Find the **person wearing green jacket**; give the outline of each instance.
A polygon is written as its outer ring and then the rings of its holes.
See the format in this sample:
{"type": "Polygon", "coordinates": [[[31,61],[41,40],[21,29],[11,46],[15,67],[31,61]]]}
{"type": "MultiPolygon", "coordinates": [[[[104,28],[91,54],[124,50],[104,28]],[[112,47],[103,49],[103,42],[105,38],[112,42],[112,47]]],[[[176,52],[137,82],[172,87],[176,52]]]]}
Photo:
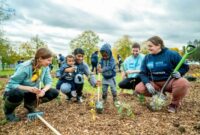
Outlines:
{"type": "Polygon", "coordinates": [[[47,102],[57,97],[58,96],[58,92],[55,88],[51,88],[52,80],[50,73],[49,64],[51,63],[52,59],[52,53],[46,48],[42,48],[38,49],[35,55],[34,59],[26,61],[26,62],[20,64],[17,68],[15,72],[10,78],[4,92],[4,101],[5,99],[4,108],[3,107],[5,116],[8,121],[18,121],[21,119],[16,116],[14,112],[15,108],[21,104],[23,100],[24,102],[24,107],[29,111],[27,112],[32,113],[36,111],[35,108],[38,100],[42,103],[47,102]]]}

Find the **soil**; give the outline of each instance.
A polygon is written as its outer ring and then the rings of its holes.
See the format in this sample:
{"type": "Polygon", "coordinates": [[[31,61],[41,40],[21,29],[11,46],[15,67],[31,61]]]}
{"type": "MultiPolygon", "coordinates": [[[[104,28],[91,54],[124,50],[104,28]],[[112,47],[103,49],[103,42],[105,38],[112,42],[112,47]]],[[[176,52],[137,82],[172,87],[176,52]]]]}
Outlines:
{"type": "MultiPolygon", "coordinates": [[[[133,94],[121,93],[119,95],[119,100],[124,103],[129,104],[133,112],[133,117],[126,116],[119,114],[117,108],[113,104],[110,92],[109,97],[107,102],[104,107],[104,110],[102,114],[96,114],[96,120],[92,119],[91,107],[89,104],[92,100],[90,93],[84,93],[85,100],[81,105],[74,101],[67,102],[64,95],[61,96],[61,99],[57,99],[52,101],[45,104],[41,104],[38,109],[45,112],[43,118],[47,121],[63,135],[177,135],[181,134],[186,135],[196,135],[200,134],[200,91],[199,77],[196,82],[191,82],[190,92],[188,94],[184,99],[180,108],[179,108],[177,113],[167,113],[167,106],[161,110],[156,112],[152,112],[147,108],[150,98],[145,98],[145,101],[143,103],[138,97],[131,95],[133,94]]],[[[43,124],[40,120],[28,121],[26,116],[27,112],[22,105],[16,109],[16,113],[22,120],[16,123],[7,123],[4,125],[0,125],[0,135],[26,135],[53,135],[53,132],[43,124]]],[[[168,93],[168,105],[170,102],[170,96],[168,93]]],[[[3,117],[1,113],[1,120],[3,117]]],[[[192,71],[188,72],[192,74],[192,71]]]]}

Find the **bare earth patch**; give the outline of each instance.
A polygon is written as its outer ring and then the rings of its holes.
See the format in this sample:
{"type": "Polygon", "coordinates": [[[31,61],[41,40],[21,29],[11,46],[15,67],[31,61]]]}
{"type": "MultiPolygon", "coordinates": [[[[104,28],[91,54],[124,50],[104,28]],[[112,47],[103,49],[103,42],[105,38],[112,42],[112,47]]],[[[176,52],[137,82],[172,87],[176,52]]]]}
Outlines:
{"type": "MultiPolygon", "coordinates": [[[[121,117],[118,113],[112,102],[111,93],[109,96],[108,103],[104,106],[105,110],[104,110],[103,114],[97,114],[96,120],[94,121],[91,114],[89,104],[90,94],[86,93],[83,95],[86,97],[84,103],[80,104],[74,102],[68,103],[70,102],[65,101],[65,97],[63,94],[61,99],[61,103],[57,100],[44,104],[40,105],[38,109],[45,112],[44,118],[63,135],[177,135],[181,134],[188,135],[195,135],[200,134],[200,84],[196,82],[191,82],[190,92],[183,101],[178,113],[174,114],[167,113],[166,107],[158,112],[152,112],[146,108],[146,104],[149,102],[149,98],[146,98],[145,102],[141,103],[138,98],[132,95],[124,93],[120,94],[119,97],[120,101],[128,103],[131,107],[134,113],[134,118],[126,117],[121,117]]],[[[26,114],[26,110],[21,106],[17,108],[16,113],[18,116],[22,118],[22,121],[15,123],[8,123],[4,125],[0,125],[0,135],[16,135],[25,135],[23,134],[32,135],[53,135],[50,129],[49,129],[41,122],[37,120],[31,122],[27,121],[26,114]]],[[[170,102],[170,98],[168,102],[170,102]]]]}

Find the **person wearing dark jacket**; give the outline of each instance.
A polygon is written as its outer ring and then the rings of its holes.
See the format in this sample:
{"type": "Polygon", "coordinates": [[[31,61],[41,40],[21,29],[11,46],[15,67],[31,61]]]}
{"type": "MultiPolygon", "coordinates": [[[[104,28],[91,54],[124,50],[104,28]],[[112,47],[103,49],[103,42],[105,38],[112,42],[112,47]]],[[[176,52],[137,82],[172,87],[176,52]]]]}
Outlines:
{"type": "Polygon", "coordinates": [[[94,68],[95,70],[97,75],[97,71],[98,59],[98,51],[96,51],[92,54],[91,59],[92,70],[90,71],[94,72],[94,68]]]}
{"type": "Polygon", "coordinates": [[[56,74],[57,78],[59,78],[58,82],[57,80],[56,88],[57,90],[61,90],[67,97],[67,101],[70,101],[72,97],[76,97],[76,93],[74,80],[75,76],[77,73],[77,67],[73,64],[75,64],[75,59],[73,55],[67,55],[66,58],[66,62],[62,64],[62,65],[59,70],[57,70],[56,74]],[[76,70],[73,72],[68,72],[69,67],[70,68],[74,68],[76,70]]]}
{"type": "Polygon", "coordinates": [[[121,54],[117,54],[118,66],[119,72],[121,72],[121,65],[123,62],[122,63],[122,59],[120,55],[121,54]]]}
{"type": "Polygon", "coordinates": [[[102,73],[103,78],[102,81],[102,90],[103,92],[102,97],[104,102],[106,102],[107,98],[107,93],[109,85],[110,86],[113,98],[113,101],[116,102],[117,102],[117,97],[116,84],[115,75],[116,77],[115,61],[112,55],[111,48],[112,47],[108,44],[105,44],[101,47],[100,52],[102,56],[100,63],[100,67],[99,65],[98,70],[101,74],[102,73]]]}
{"type": "MultiPolygon", "coordinates": [[[[77,95],[77,99],[78,103],[82,103],[83,101],[82,96],[82,92],[84,84],[84,75],[86,75],[91,86],[95,87],[99,85],[100,83],[101,82],[97,81],[94,74],[90,72],[89,66],[83,61],[84,59],[84,54],[85,56],[84,50],[80,48],[76,48],[73,53],[74,54],[75,62],[75,66],[78,68],[71,67],[67,68],[67,72],[72,73],[73,71],[74,73],[76,69],[77,71],[77,73],[76,73],[74,78],[75,88],[77,95]]],[[[70,96],[71,92],[69,93],[65,93],[69,96],[70,96]]],[[[66,86],[65,91],[71,91],[66,89],[67,88],[66,86]]]]}
{"type": "Polygon", "coordinates": [[[59,54],[58,62],[58,66],[60,69],[61,65],[65,62],[65,57],[61,54],[59,54]]]}
{"type": "Polygon", "coordinates": [[[168,107],[168,112],[172,112],[173,113],[177,111],[177,109],[180,105],[183,98],[184,98],[188,91],[189,86],[189,82],[184,78],[182,76],[189,70],[189,66],[185,63],[181,66],[178,72],[173,72],[173,71],[181,59],[181,57],[177,52],[170,50],[164,46],[163,40],[159,37],[155,36],[150,38],[147,41],[147,46],[150,54],[146,55],[143,62],[141,67],[141,71],[140,75],[142,82],[137,85],[135,89],[137,93],[143,94],[147,96],[151,96],[157,93],[156,91],[160,91],[166,81],[171,74],[172,78],[168,84],[165,89],[165,93],[166,92],[172,93],[172,99],[171,103],[168,107]]]}

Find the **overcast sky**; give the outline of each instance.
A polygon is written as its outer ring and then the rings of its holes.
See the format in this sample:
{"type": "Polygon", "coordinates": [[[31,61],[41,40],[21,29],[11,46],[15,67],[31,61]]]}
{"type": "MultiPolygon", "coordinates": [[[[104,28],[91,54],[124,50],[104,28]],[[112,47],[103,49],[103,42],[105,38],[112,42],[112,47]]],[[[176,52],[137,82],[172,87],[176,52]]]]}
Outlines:
{"type": "Polygon", "coordinates": [[[55,52],[65,54],[69,53],[69,47],[68,45],[71,40],[86,30],[91,30],[97,33],[103,40],[112,44],[124,35],[129,35],[133,41],[141,42],[147,40],[150,36],[158,35],[163,38],[166,46],[169,47],[180,47],[186,44],[189,40],[200,39],[200,0],[7,0],[8,5],[16,10],[16,15],[12,17],[12,19],[4,23],[3,29],[6,31],[6,36],[13,42],[22,42],[30,40],[31,37],[37,35],[48,44],[51,49],[55,52]]]}

